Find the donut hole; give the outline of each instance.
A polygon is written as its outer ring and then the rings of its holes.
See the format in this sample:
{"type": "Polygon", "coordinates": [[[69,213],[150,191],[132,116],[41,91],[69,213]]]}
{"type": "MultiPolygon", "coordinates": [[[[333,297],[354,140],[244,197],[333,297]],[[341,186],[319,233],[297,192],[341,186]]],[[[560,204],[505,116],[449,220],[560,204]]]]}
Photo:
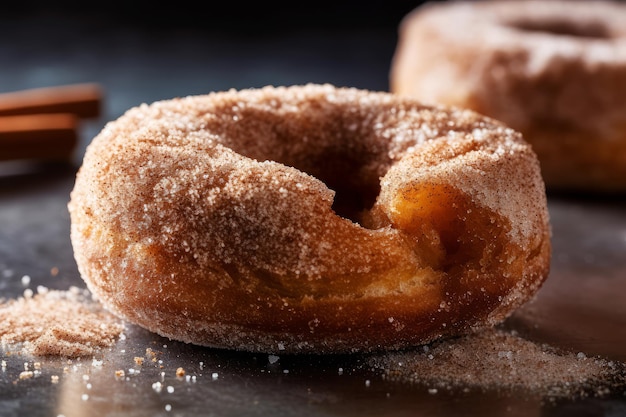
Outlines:
{"type": "Polygon", "coordinates": [[[362,155],[334,150],[326,150],[314,158],[310,158],[306,164],[293,166],[313,176],[325,183],[327,187],[335,192],[332,208],[337,215],[363,225],[363,215],[371,209],[380,191],[380,184],[377,178],[371,178],[363,168],[369,162],[368,158],[362,155]]]}
{"type": "Polygon", "coordinates": [[[556,18],[554,19],[532,20],[517,20],[509,22],[508,26],[520,31],[527,32],[531,32],[547,34],[558,36],[563,36],[596,39],[607,39],[611,38],[611,34],[606,25],[596,22],[576,22],[566,19],[556,18]]]}
{"type": "Polygon", "coordinates": [[[221,108],[222,118],[220,125],[222,139],[226,145],[238,154],[260,161],[271,161],[295,168],[318,179],[335,192],[332,208],[337,215],[362,225],[363,215],[371,209],[380,191],[380,177],[390,163],[386,147],[379,145],[380,141],[371,124],[361,122],[360,118],[366,115],[353,115],[340,105],[331,103],[302,103],[295,113],[288,112],[280,108],[278,101],[269,107],[239,107],[236,113],[229,107],[221,108]],[[322,104],[329,107],[323,110],[318,107],[322,104]],[[232,123],[234,117],[238,122],[232,123]]]}
{"type": "MultiPolygon", "coordinates": [[[[268,160],[292,167],[314,177],[322,182],[331,190],[335,192],[333,203],[331,208],[338,215],[366,227],[362,219],[373,206],[380,191],[380,180],[373,167],[381,166],[377,156],[362,149],[356,149],[341,145],[350,142],[339,136],[332,146],[321,146],[314,150],[307,150],[303,152],[285,155],[267,154],[261,159],[268,160]]],[[[286,143],[294,143],[298,138],[282,137],[279,142],[286,143]]],[[[241,150],[241,154],[245,154],[245,150],[241,150]]]]}

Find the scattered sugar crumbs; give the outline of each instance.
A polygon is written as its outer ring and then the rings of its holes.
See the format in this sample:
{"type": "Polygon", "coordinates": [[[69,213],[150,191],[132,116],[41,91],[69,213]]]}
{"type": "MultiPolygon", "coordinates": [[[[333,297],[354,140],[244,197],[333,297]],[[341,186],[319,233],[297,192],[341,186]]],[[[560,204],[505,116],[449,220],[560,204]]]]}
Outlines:
{"type": "Polygon", "coordinates": [[[614,388],[618,393],[626,389],[626,365],[619,362],[590,357],[581,352],[575,353],[561,351],[544,344],[539,344],[522,338],[517,333],[498,329],[489,329],[467,336],[445,340],[424,346],[418,351],[392,353],[371,358],[371,366],[383,374],[383,378],[390,381],[428,385],[430,393],[435,393],[442,389],[475,389],[507,391],[520,390],[554,398],[589,396],[603,396],[612,394],[614,388]]]}
{"type": "Polygon", "coordinates": [[[73,286],[67,291],[53,290],[40,286],[35,293],[30,289],[26,289],[23,296],[16,299],[5,300],[0,303],[0,342],[5,351],[38,356],[51,356],[78,357],[92,355],[99,349],[112,346],[115,341],[122,333],[124,329],[122,322],[108,312],[84,290],[73,286]]]}

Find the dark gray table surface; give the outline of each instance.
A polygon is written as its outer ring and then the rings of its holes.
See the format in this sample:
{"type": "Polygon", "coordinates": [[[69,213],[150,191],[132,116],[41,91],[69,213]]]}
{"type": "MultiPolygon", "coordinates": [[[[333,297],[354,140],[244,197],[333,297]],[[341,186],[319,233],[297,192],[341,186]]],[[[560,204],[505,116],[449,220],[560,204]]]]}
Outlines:
{"type": "MultiPolygon", "coordinates": [[[[0,30],[0,91],[13,91],[25,88],[81,82],[99,82],[105,89],[104,113],[97,119],[82,122],[80,146],[72,166],[33,166],[0,164],[0,298],[18,297],[24,290],[20,277],[30,275],[32,289],[40,284],[55,290],[84,285],[76,269],[69,240],[69,218],[66,205],[85,145],[104,125],[130,107],[155,100],[226,89],[321,82],[386,91],[389,64],[396,40],[393,27],[328,31],[294,30],[287,33],[245,34],[200,33],[179,27],[166,33],[138,31],[127,25],[113,29],[58,17],[25,20],[20,18],[3,21],[0,30]],[[53,277],[49,271],[55,266],[60,273],[53,277]]],[[[106,353],[103,367],[95,370],[88,359],[75,360],[59,384],[51,384],[49,374],[61,374],[67,363],[57,358],[42,358],[44,377],[15,382],[25,358],[0,356],[8,365],[0,374],[0,416],[198,416],[571,416],[626,416],[626,392],[617,392],[605,397],[547,401],[539,395],[526,396],[523,392],[442,392],[432,396],[425,386],[385,382],[360,356],[284,357],[272,364],[267,355],[220,351],[172,342],[129,324],[125,337],[106,353]],[[163,368],[146,366],[122,384],[113,377],[113,370],[132,368],[133,356],[142,356],[147,346],[160,349],[163,368]],[[164,386],[173,386],[173,393],[155,391],[152,384],[160,379],[160,372],[165,372],[164,386]],[[175,368],[183,366],[196,381],[177,380],[174,375],[175,368]]],[[[510,326],[525,332],[529,339],[626,363],[626,200],[623,196],[603,197],[549,194],[554,250],[551,275],[535,301],[510,319],[510,326]]]]}

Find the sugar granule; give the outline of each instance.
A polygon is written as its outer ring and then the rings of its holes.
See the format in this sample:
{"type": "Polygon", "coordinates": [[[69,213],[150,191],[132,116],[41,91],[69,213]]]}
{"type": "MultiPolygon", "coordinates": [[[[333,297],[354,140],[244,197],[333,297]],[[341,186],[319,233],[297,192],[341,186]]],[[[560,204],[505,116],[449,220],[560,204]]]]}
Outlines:
{"type": "Polygon", "coordinates": [[[5,301],[0,304],[0,342],[4,349],[18,349],[21,353],[39,356],[53,356],[76,357],[92,355],[100,348],[112,346],[123,330],[123,324],[111,314],[104,310],[101,305],[92,299],[87,291],[74,287],[66,291],[39,288],[36,294],[26,294],[22,297],[5,301]]]}
{"type": "Polygon", "coordinates": [[[22,371],[19,376],[19,378],[20,380],[29,379],[33,377],[34,376],[34,372],[30,371],[22,371]]]}
{"type": "Polygon", "coordinates": [[[427,349],[392,353],[370,358],[373,368],[381,371],[386,380],[404,383],[427,384],[433,389],[449,389],[473,387],[478,389],[509,390],[522,390],[560,397],[576,395],[585,390],[599,392],[597,387],[612,384],[626,386],[625,364],[573,353],[560,351],[550,346],[538,344],[523,338],[514,333],[496,329],[489,329],[472,335],[441,341],[433,344],[427,349]]]}

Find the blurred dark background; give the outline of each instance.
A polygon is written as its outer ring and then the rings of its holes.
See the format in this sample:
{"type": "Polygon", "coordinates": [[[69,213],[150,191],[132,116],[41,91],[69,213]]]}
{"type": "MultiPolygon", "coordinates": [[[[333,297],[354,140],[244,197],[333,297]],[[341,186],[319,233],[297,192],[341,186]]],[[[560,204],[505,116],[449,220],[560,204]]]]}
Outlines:
{"type": "Polygon", "coordinates": [[[403,16],[420,3],[415,1],[369,2],[345,1],[287,2],[245,2],[237,1],[205,2],[106,2],[32,1],[26,0],[4,5],[0,18],[0,92],[39,86],[88,81],[103,82],[113,103],[111,118],[125,107],[141,102],[180,95],[201,93],[218,89],[254,87],[269,84],[291,84],[309,82],[324,82],[373,89],[387,89],[387,74],[396,40],[398,25],[403,16]]]}
{"type": "Polygon", "coordinates": [[[54,1],[19,1],[3,6],[3,17],[19,18],[48,17],[83,19],[96,26],[109,25],[131,26],[152,31],[164,31],[183,28],[196,30],[205,33],[225,32],[238,34],[279,33],[295,30],[347,30],[360,29],[375,30],[395,27],[399,19],[420,2],[404,0],[392,1],[343,1],[321,0],[313,2],[234,1],[223,0],[216,2],[197,2],[185,1],[160,3],[153,1],[126,2],[116,1],[94,2],[54,1]]]}
{"type": "Polygon", "coordinates": [[[220,2],[101,2],[37,1],[25,0],[3,5],[0,15],[0,92],[84,82],[95,82],[102,85],[105,96],[102,115],[97,121],[85,121],[77,161],[81,159],[82,149],[107,121],[115,119],[130,107],[159,100],[234,88],[238,89],[274,85],[288,85],[308,83],[324,83],[376,90],[388,90],[388,74],[397,39],[398,26],[403,17],[421,3],[416,1],[369,2],[324,0],[313,2],[246,2],[225,0],[220,2]]]}

